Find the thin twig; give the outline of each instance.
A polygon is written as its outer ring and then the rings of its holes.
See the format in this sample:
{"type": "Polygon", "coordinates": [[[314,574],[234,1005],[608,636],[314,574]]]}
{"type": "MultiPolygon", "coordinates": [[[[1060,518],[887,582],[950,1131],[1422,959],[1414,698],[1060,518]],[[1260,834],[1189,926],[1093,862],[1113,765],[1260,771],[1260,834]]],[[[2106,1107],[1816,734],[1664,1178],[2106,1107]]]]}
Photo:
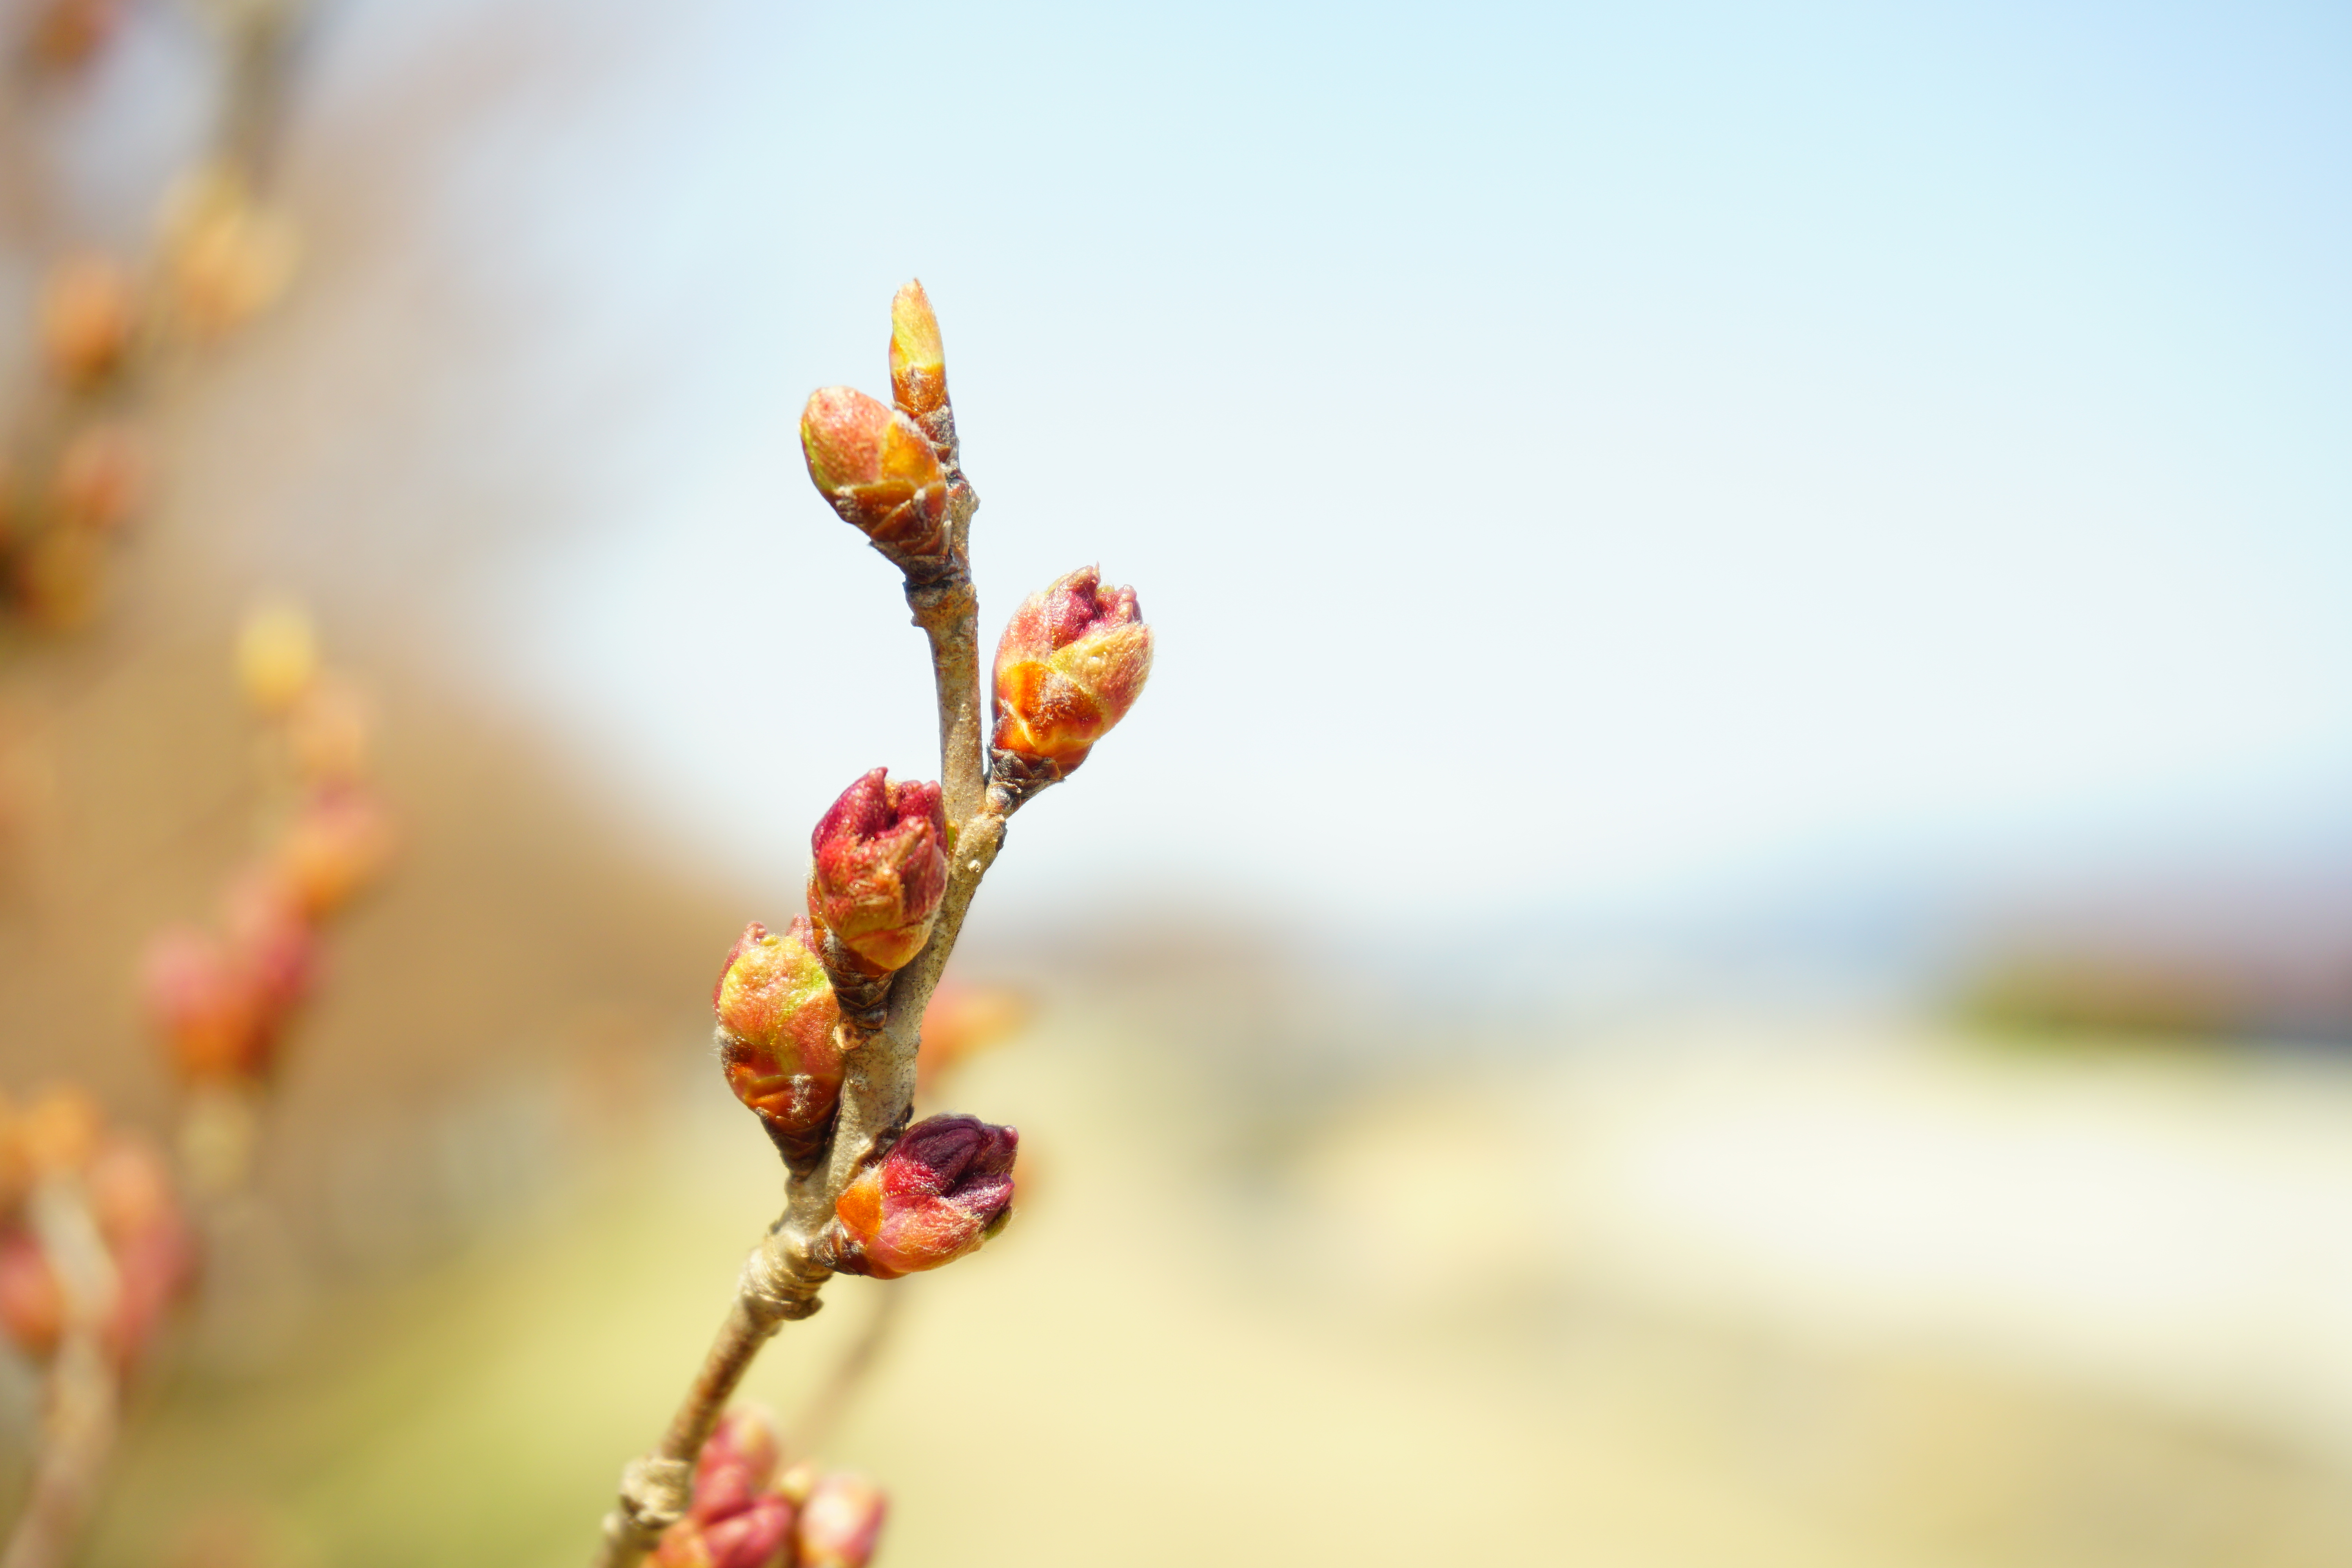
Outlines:
{"type": "Polygon", "coordinates": [[[1001,850],[1013,801],[990,794],[986,782],[976,602],[968,570],[967,535],[979,500],[961,468],[951,410],[943,407],[923,423],[949,473],[951,547],[949,569],[907,584],[907,598],[930,647],[939,714],[942,795],[950,824],[950,879],[932,933],[917,958],[891,977],[880,1026],[845,1017],[841,1026],[845,1078],[827,1147],[808,1168],[789,1177],[786,1211],[747,1262],[737,1299],[659,1446],[624,1468],[617,1507],[606,1515],[594,1568],[635,1568],[688,1509],[693,1463],[756,1352],[785,1321],[812,1314],[831,1268],[820,1241],[840,1194],[907,1122],[911,1110],[922,1020],[981,882],[1001,850]]]}

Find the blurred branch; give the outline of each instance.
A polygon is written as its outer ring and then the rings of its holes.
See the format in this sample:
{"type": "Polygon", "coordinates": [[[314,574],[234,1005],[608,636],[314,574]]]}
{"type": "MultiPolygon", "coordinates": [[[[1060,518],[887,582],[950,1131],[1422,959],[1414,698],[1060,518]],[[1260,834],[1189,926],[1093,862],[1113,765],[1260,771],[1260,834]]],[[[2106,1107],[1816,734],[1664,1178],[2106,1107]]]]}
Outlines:
{"type": "Polygon", "coordinates": [[[62,1332],[46,1381],[43,1436],[27,1499],[0,1560],[0,1568],[59,1568],[68,1561],[111,1452],[117,1424],[119,1376],[106,1337],[119,1295],[115,1268],[78,1178],[54,1174],[43,1181],[31,1198],[32,1222],[58,1280],[63,1310],[62,1332]]]}
{"type": "Polygon", "coordinates": [[[823,1452],[832,1434],[898,1330],[913,1281],[902,1280],[877,1294],[876,1305],[850,1347],[845,1352],[823,1384],[803,1410],[791,1433],[795,1452],[811,1456],[823,1452]]]}

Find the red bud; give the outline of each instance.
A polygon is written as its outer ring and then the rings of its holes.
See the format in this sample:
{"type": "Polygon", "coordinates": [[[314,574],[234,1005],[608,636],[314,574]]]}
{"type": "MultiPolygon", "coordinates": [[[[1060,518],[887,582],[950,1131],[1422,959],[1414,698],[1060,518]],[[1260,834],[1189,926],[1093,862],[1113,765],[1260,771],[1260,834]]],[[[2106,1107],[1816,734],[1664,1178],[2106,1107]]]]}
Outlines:
{"type": "Polygon", "coordinates": [[[149,1016],[163,1037],[175,1066],[188,1078],[199,1079],[247,1077],[259,1073],[267,1064],[269,1041],[268,1018],[249,971],[236,963],[226,945],[205,933],[184,929],[164,933],[150,946],[142,967],[142,987],[149,1016]]]}
{"type": "Polygon", "coordinates": [[[1125,715],[1143,689],[1151,666],[1152,633],[1142,621],[1132,588],[1105,588],[1097,567],[1076,570],[1027,600],[1015,611],[1001,640],[993,668],[997,719],[992,745],[999,752],[1045,770],[1049,782],[1076,769],[1097,741],[1125,715]]]}
{"type": "Polygon", "coordinates": [[[812,836],[813,864],[808,889],[809,910],[814,920],[872,973],[894,972],[912,961],[927,941],[945,893],[947,827],[939,785],[931,783],[887,781],[885,769],[876,768],[849,786],[823,817],[812,836]]]}
{"type": "Polygon", "coordinates": [[[739,1404],[724,1415],[697,1458],[689,1516],[705,1521],[723,1519],[743,1510],[770,1490],[782,1458],[782,1445],[772,1416],[758,1406],[739,1404]]]}
{"type": "Polygon", "coordinates": [[[864,1169],[837,1199],[835,1231],[842,1271],[886,1279],[939,1267],[975,1248],[1004,1221],[1013,1194],[1012,1170],[1018,1142],[1017,1131],[961,1114],[930,1117],[908,1129],[879,1162],[864,1169]]]}

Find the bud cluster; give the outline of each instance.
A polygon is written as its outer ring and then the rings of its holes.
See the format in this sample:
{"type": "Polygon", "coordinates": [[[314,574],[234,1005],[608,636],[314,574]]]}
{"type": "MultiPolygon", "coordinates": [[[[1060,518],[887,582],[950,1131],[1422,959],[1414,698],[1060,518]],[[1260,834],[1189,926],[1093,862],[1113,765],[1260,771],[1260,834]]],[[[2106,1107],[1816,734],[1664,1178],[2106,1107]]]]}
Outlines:
{"type": "Polygon", "coordinates": [[[249,699],[273,724],[292,805],[270,846],[228,880],[216,927],[167,930],[150,943],[142,968],[146,1011],[182,1075],[195,1082],[257,1082],[269,1074],[287,1027],[310,991],[317,970],[320,925],[381,875],[392,850],[389,815],[365,783],[371,728],[364,703],[352,687],[320,668],[308,619],[291,606],[272,606],[249,616],[237,640],[238,671],[249,699]]]}
{"type": "Polygon", "coordinates": [[[865,1568],[872,1557],[887,1511],[887,1499],[874,1485],[847,1471],[823,1471],[807,1461],[787,1467],[772,1417],[756,1407],[739,1405],[722,1416],[696,1463],[688,1515],[664,1533],[652,1559],[658,1568],[865,1568]]]}
{"type": "MultiPolygon", "coordinates": [[[[288,219],[257,199],[242,174],[217,164],[179,182],[165,203],[153,268],[137,270],[101,254],[67,256],[51,268],[39,294],[32,335],[51,413],[29,422],[18,450],[0,453],[0,577],[10,605],[36,625],[62,631],[82,624],[95,613],[105,587],[108,542],[143,508],[149,492],[147,443],[125,416],[153,345],[181,338],[215,339],[244,322],[281,295],[291,278],[299,247],[288,219]]],[[[78,63],[113,32],[115,0],[51,0],[36,32],[36,54],[54,64],[78,63]]]]}
{"type": "Polygon", "coordinates": [[[66,1330],[69,1303],[65,1277],[32,1213],[44,1184],[70,1184],[86,1205],[112,1274],[111,1300],[100,1329],[106,1348],[121,1364],[129,1365],[152,1342],[167,1310],[194,1280],[194,1239],[163,1159],[142,1138],[105,1126],[94,1102],[78,1089],[58,1087],[20,1107],[0,1099],[0,1331],[20,1352],[38,1360],[53,1352],[66,1330]]]}
{"type": "MultiPolygon", "coordinates": [[[[1018,998],[935,989],[972,892],[1003,846],[1006,817],[1037,789],[1067,776],[1131,708],[1150,675],[1153,640],[1131,588],[1107,586],[1093,566],[1070,573],[1024,602],[1003,634],[985,700],[966,533],[978,502],[962,471],[939,321],[920,284],[910,283],[892,300],[889,405],[848,387],[824,387],[807,399],[799,427],[810,479],[824,500],[903,572],[908,605],[929,641],[939,700],[943,784],[863,773],[825,811],[812,833],[805,916],[778,933],[753,922],[730,950],[713,994],[721,1067],[732,1093],[760,1118],[791,1170],[787,1211],[747,1267],[737,1309],[685,1408],[703,1415],[740,1373],[739,1328],[813,1311],[815,1288],[832,1271],[888,1280],[943,1266],[980,1247],[1009,1220],[1019,1134],[968,1115],[934,1115],[907,1126],[913,1097],[948,1066],[1019,1025],[1018,998]],[[984,742],[982,700],[992,700],[993,735],[984,742]]],[[[730,1424],[704,1447],[689,1515],[661,1540],[656,1560],[675,1568],[853,1568],[866,1562],[882,1513],[880,1494],[848,1477],[814,1479],[803,1493],[767,1479],[776,1462],[772,1435],[730,1424]]],[[[606,1564],[634,1563],[644,1546],[642,1521],[665,1504],[644,1467],[631,1467],[606,1529],[606,1564]]]]}

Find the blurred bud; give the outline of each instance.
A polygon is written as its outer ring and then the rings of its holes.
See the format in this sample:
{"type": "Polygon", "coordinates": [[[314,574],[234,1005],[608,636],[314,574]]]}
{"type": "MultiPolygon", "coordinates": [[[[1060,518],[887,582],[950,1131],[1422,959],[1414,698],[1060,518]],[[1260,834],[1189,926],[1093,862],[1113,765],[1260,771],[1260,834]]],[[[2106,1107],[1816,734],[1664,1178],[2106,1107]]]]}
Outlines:
{"type": "Polygon", "coordinates": [[[945,406],[948,403],[942,342],[938,319],[919,279],[903,286],[893,299],[889,362],[894,399],[899,410],[918,421],[945,406]]]}
{"type": "Polygon", "coordinates": [[[774,1483],[774,1490],[796,1507],[803,1505],[814,1492],[823,1474],[814,1461],[803,1459],[795,1462],[784,1469],[774,1483]]]}
{"type": "Polygon", "coordinates": [[[354,788],[322,790],[310,799],[289,826],[278,849],[276,871],[305,918],[315,920],[334,911],[379,876],[393,852],[394,836],[388,813],[369,794],[354,788]]]}
{"type": "Polygon", "coordinates": [[[807,1133],[827,1122],[838,1095],[843,1068],[834,1031],[841,1015],[809,921],[803,918],[780,935],[752,921],[730,950],[712,998],[721,1034],[720,1058],[731,1091],[773,1130],[787,1134],[807,1133]]]}
{"type": "Polygon", "coordinates": [[[996,718],[993,749],[1051,781],[1076,770],[1101,737],[1126,714],[1144,687],[1151,666],[1152,633],[1141,620],[1134,589],[1103,587],[1097,568],[1088,566],[1071,573],[1024,602],[1014,613],[1000,642],[994,664],[996,718]]]}
{"type": "Polygon", "coordinates": [[[146,475],[144,456],[140,439],[124,425],[96,421],[79,429],[65,445],[51,480],[50,501],[60,523],[106,533],[119,529],[136,510],[143,499],[146,475]]]}
{"type": "Polygon", "coordinates": [[[876,768],[858,779],[828,809],[813,833],[808,902],[813,918],[871,973],[892,973],[912,961],[928,939],[947,888],[947,828],[940,789],[935,783],[887,781],[885,769],[876,768]]]}
{"type": "Polygon", "coordinates": [[[73,1085],[56,1085],[46,1089],[18,1115],[14,1132],[18,1149],[35,1178],[82,1172],[98,1152],[104,1119],[96,1100],[88,1092],[73,1085]]]}
{"type": "Polygon", "coordinates": [[[288,751],[296,771],[305,782],[317,785],[352,784],[367,773],[373,727],[372,710],[363,693],[349,682],[329,674],[314,678],[285,715],[288,751]]]}
{"type": "Polygon", "coordinates": [[[691,1499],[686,1519],[665,1534],[653,1561],[663,1568],[781,1568],[786,1563],[795,1510],[793,1503],[772,1488],[782,1447],[772,1415],[755,1406],[739,1405],[726,1413],[704,1447],[695,1467],[691,1499]]]}
{"type": "Polygon", "coordinates": [[[13,1226],[0,1233],[0,1331],[23,1352],[37,1359],[47,1356],[54,1349],[63,1331],[65,1303],[59,1282],[37,1237],[27,1229],[13,1226]]]}
{"type": "Polygon", "coordinates": [[[173,301],[180,321],[199,336],[216,336],[230,331],[276,301],[292,279],[301,248],[290,221],[257,201],[244,174],[226,164],[210,167],[182,181],[167,202],[163,224],[163,258],[173,301]]]}
{"type": "Polygon", "coordinates": [[[90,1211],[115,1262],[117,1287],[115,1312],[108,1332],[110,1345],[119,1360],[130,1363],[151,1343],[173,1306],[194,1280],[195,1257],[193,1237],[162,1157],[143,1142],[121,1133],[109,1139],[92,1163],[86,1181],[90,1211]]]}
{"type": "Polygon", "coordinates": [[[239,682],[248,700],[264,712],[274,714],[287,711],[310,688],[319,670],[316,636],[309,614],[298,604],[282,600],[265,603],[249,611],[238,626],[236,646],[236,662],[239,682]]]}
{"type": "Polygon", "coordinates": [[[67,386],[79,390],[90,388],[110,376],[127,358],[134,332],[136,310],[131,281],[121,268],[104,257],[84,256],[58,263],[49,277],[40,309],[41,337],[51,374],[67,386]]]}
{"type": "Polygon", "coordinates": [[[888,1505],[883,1490],[862,1477],[847,1472],[832,1472],[820,1480],[801,1510],[795,1534],[797,1568],[864,1568],[872,1559],[888,1505]]]}
{"type": "Polygon", "coordinates": [[[922,1025],[918,1062],[918,1092],[927,1092],[940,1074],[1017,1033],[1030,1016],[1030,1003],[1023,994],[1001,987],[970,986],[950,980],[939,984],[927,1006],[922,1025]]]}
{"type": "Polygon", "coordinates": [[[769,1489],[782,1458],[782,1445],[772,1415],[757,1405],[739,1405],[729,1409],[714,1429],[698,1458],[693,1479],[689,1516],[703,1520],[721,1519],[740,1511],[769,1489]]]}
{"type": "Polygon", "coordinates": [[[725,1519],[709,1521],[689,1518],[666,1532],[651,1560],[656,1568],[796,1568],[790,1559],[795,1514],[793,1505],[779,1496],[767,1495],[725,1519]]]}
{"type": "Polygon", "coordinates": [[[120,0],[47,0],[37,20],[31,39],[34,55],[44,63],[61,69],[72,69],[87,65],[113,37],[120,20],[120,0]]]}
{"type": "Polygon", "coordinates": [[[249,973],[236,963],[226,945],[203,931],[179,930],[163,933],[150,946],[142,965],[142,990],[150,1020],[163,1036],[173,1062],[185,1077],[200,1080],[257,1075],[266,1066],[269,1041],[268,1021],[249,973]]]}
{"type": "Polygon", "coordinates": [[[965,1114],[929,1117],[907,1130],[881,1160],[861,1171],[837,1200],[835,1234],[841,1271],[885,1279],[939,1267],[973,1249],[1003,1226],[1013,1194],[1012,1170],[1018,1142],[1016,1130],[988,1124],[965,1114]]]}
{"type": "Polygon", "coordinates": [[[317,966],[318,940],[286,884],[268,868],[253,868],[234,879],[223,905],[229,958],[245,978],[263,1019],[274,1021],[295,1006],[308,992],[317,966]]]}
{"type": "Polygon", "coordinates": [[[907,416],[854,389],[831,386],[810,395],[800,427],[811,479],[843,519],[861,530],[884,554],[903,568],[943,562],[949,550],[945,474],[937,453],[920,428],[907,416]]]}
{"type": "Polygon", "coordinates": [[[790,1503],[779,1496],[762,1496],[740,1512],[701,1527],[710,1568],[786,1568],[793,1542],[795,1511],[790,1503]]]}
{"type": "Polygon", "coordinates": [[[106,546],[100,537],[86,530],[61,527],[44,530],[26,545],[16,564],[14,585],[21,609],[37,625],[51,631],[69,631],[87,624],[98,610],[105,586],[106,546]]]}

